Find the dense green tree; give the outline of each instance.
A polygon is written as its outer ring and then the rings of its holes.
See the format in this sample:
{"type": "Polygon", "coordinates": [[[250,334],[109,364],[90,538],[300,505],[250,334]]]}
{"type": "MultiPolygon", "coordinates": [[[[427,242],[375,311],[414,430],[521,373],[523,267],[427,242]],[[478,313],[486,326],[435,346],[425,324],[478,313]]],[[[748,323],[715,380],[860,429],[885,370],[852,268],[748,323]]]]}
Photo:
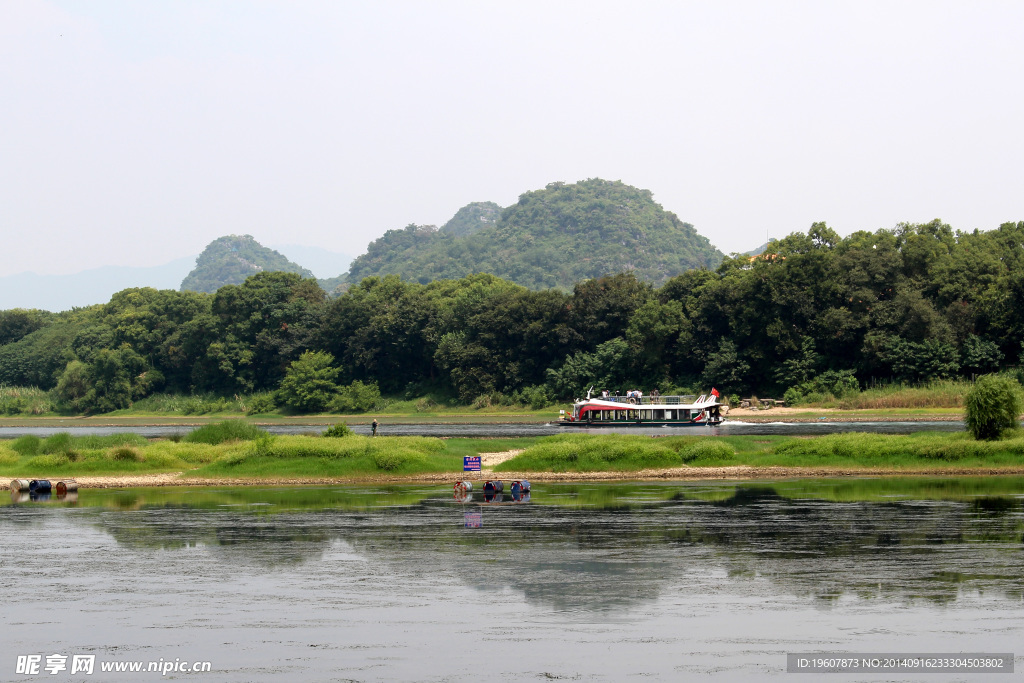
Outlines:
{"type": "Polygon", "coordinates": [[[579,352],[567,358],[558,369],[549,369],[547,383],[555,397],[565,399],[582,397],[591,386],[597,393],[604,389],[623,396],[632,382],[630,376],[630,358],[629,345],[623,338],[615,338],[599,345],[594,352],[579,352]]]}
{"type": "Polygon", "coordinates": [[[307,351],[290,364],[276,394],[278,404],[286,406],[298,412],[324,412],[338,392],[337,379],[341,369],[334,367],[334,358],[330,353],[307,351]]]}
{"type": "Polygon", "coordinates": [[[13,309],[0,311],[0,346],[15,342],[23,338],[29,334],[53,322],[56,316],[47,311],[20,309],[13,309]]]}
{"type": "Polygon", "coordinates": [[[212,301],[211,312],[218,319],[219,343],[209,347],[210,366],[218,369],[217,388],[223,391],[232,391],[271,388],[279,382],[288,364],[304,351],[317,347],[326,303],[326,295],[315,280],[284,272],[264,272],[251,276],[241,285],[226,285],[217,291],[212,301]]]}

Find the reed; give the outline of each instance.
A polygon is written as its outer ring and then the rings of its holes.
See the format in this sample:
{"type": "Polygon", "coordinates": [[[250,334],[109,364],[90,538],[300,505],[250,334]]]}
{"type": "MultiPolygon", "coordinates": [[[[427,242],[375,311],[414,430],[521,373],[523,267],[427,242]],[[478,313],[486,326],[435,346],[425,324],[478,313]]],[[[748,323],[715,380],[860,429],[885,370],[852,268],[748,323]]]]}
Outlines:
{"type": "Polygon", "coordinates": [[[240,419],[233,419],[205,425],[196,429],[182,438],[182,442],[191,443],[203,443],[215,445],[229,441],[252,441],[268,433],[264,430],[240,419]]]}
{"type": "Polygon", "coordinates": [[[942,380],[916,386],[893,384],[872,388],[838,399],[824,400],[817,403],[820,408],[833,406],[846,410],[859,410],[872,409],[879,410],[899,408],[952,408],[959,409],[963,407],[965,397],[972,386],[971,382],[963,381],[942,380]]]}
{"type": "Polygon", "coordinates": [[[680,466],[683,462],[679,451],[669,447],[664,440],[628,435],[565,434],[544,439],[517,456],[496,466],[495,471],[541,471],[564,472],[610,471],[637,470],[680,466]]]}
{"type": "Polygon", "coordinates": [[[13,386],[0,384],[0,415],[13,416],[23,415],[28,416],[38,416],[53,413],[55,409],[55,405],[50,393],[36,387],[27,387],[13,386]]]}
{"type": "Polygon", "coordinates": [[[357,434],[343,437],[331,438],[307,436],[264,437],[193,472],[194,476],[222,476],[226,475],[259,477],[272,476],[313,476],[332,477],[387,473],[414,474],[428,472],[460,471],[462,463],[459,457],[445,452],[445,442],[440,439],[421,437],[368,437],[357,434]]]}

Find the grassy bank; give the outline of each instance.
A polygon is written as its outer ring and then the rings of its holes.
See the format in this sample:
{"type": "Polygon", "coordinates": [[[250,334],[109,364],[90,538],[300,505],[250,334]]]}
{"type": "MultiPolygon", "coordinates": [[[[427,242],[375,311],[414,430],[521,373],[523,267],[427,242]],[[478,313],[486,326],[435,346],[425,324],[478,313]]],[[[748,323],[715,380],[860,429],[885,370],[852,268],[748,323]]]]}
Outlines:
{"type": "Polygon", "coordinates": [[[851,433],[813,437],[733,436],[727,437],[689,436],[652,437],[608,434],[565,434],[549,437],[488,439],[484,438],[369,437],[357,435],[334,438],[318,436],[272,436],[239,420],[199,429],[180,440],[148,440],[133,434],[73,437],[63,432],[44,439],[32,436],[0,442],[0,475],[12,478],[42,478],[184,472],[188,477],[215,480],[353,479],[383,477],[409,478],[439,474],[462,475],[463,456],[514,450],[523,452],[494,467],[495,473],[618,473],[625,478],[647,470],[673,470],[683,478],[690,469],[741,466],[757,468],[794,468],[845,471],[926,472],[1024,470],[1024,432],[1000,441],[973,441],[966,433],[926,432],[909,435],[851,433]]]}
{"type": "Polygon", "coordinates": [[[47,478],[95,475],[123,475],[185,472],[191,478],[351,478],[393,475],[413,476],[431,473],[462,472],[463,456],[526,447],[536,442],[536,438],[502,439],[443,439],[419,437],[371,437],[351,435],[340,438],[316,436],[272,436],[241,421],[227,421],[196,430],[181,440],[147,440],[135,434],[75,437],[63,432],[44,439],[32,436],[0,442],[0,475],[12,478],[47,478]]]}
{"type": "Polygon", "coordinates": [[[637,436],[570,434],[545,438],[516,457],[497,466],[494,471],[563,472],[589,472],[602,471],[625,472],[671,467],[727,467],[731,466],[813,468],[913,471],[960,469],[1024,468],[1024,433],[1002,441],[974,441],[965,433],[923,432],[910,435],[887,435],[852,433],[812,437],[735,436],[727,437],[686,436],[655,438],[637,436]]]}

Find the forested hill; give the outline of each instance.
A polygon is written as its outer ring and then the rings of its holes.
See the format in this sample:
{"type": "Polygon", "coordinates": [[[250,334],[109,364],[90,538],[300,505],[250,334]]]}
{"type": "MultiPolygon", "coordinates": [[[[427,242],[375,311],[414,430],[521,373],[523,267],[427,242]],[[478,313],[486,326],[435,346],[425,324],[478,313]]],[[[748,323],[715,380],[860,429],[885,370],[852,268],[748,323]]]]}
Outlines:
{"type": "Polygon", "coordinates": [[[457,279],[476,272],[490,273],[532,289],[558,288],[567,291],[580,281],[631,270],[641,280],[657,285],[692,268],[715,268],[723,259],[723,254],[693,228],[655,202],[650,192],[615,181],[592,179],[573,184],[551,183],[545,189],[524,193],[516,204],[500,211],[494,203],[475,203],[463,208],[440,230],[432,226],[413,225],[390,231],[369,245],[367,253],[353,260],[346,279],[355,284],[367,276],[397,274],[408,280],[424,283],[440,279],[457,279]]]}
{"type": "Polygon", "coordinates": [[[250,235],[228,235],[215,240],[208,245],[197,259],[195,268],[186,276],[181,285],[181,291],[215,292],[221,287],[228,284],[241,284],[250,276],[256,273],[266,271],[283,271],[298,274],[307,278],[314,277],[310,271],[289,260],[280,253],[261,245],[250,235]]]}

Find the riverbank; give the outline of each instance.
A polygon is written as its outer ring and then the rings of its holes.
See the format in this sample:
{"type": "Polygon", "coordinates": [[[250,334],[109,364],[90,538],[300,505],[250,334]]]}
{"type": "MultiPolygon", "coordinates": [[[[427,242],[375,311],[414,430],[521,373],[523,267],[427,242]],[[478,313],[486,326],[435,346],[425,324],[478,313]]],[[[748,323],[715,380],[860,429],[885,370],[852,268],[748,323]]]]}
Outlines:
{"type": "Polygon", "coordinates": [[[909,436],[855,432],[817,436],[745,436],[598,434],[567,433],[541,437],[480,438],[376,437],[353,435],[336,438],[306,435],[272,436],[252,428],[244,434],[229,434],[227,429],[204,431],[221,434],[221,441],[208,442],[198,431],[180,441],[147,440],[136,435],[24,437],[0,444],[0,477],[36,479],[76,478],[82,487],[287,485],[353,483],[418,483],[453,482],[464,477],[560,481],[744,479],[912,475],[1024,475],[1024,431],[1000,441],[975,441],[963,432],[918,432],[909,436]],[[482,472],[468,475],[462,471],[465,456],[481,456],[482,472]]]}
{"type": "MultiPolygon", "coordinates": [[[[381,425],[452,424],[542,424],[558,422],[557,409],[546,409],[542,411],[478,411],[464,409],[458,411],[431,413],[372,413],[357,415],[249,416],[226,414],[181,416],[160,414],[144,415],[50,416],[36,417],[0,417],[0,427],[66,427],[199,426],[236,418],[260,426],[288,426],[322,428],[341,422],[350,425],[368,425],[376,418],[381,425]]],[[[963,419],[963,409],[941,408],[910,408],[846,410],[831,408],[798,408],[777,407],[766,410],[731,409],[725,419],[749,422],[903,422],[958,421],[963,419]]]]}

